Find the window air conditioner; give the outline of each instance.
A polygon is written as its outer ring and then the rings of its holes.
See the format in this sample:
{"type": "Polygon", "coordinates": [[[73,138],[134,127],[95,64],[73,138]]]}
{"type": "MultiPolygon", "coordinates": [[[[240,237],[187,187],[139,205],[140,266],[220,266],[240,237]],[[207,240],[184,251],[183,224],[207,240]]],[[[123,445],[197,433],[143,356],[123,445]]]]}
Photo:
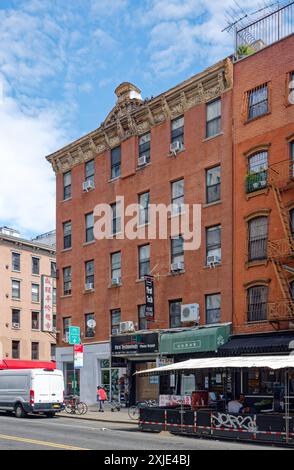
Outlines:
{"type": "Polygon", "coordinates": [[[135,331],[134,322],[132,321],[128,321],[124,322],[121,322],[120,325],[120,333],[134,332],[135,331]]]}
{"type": "Polygon", "coordinates": [[[177,263],[172,263],[171,266],[171,270],[172,272],[176,272],[184,270],[184,262],[181,262],[177,263]]]}
{"type": "Polygon", "coordinates": [[[146,165],[148,162],[147,157],[146,155],[142,155],[142,156],[138,158],[138,166],[140,167],[146,165]]]}
{"type": "Polygon", "coordinates": [[[89,180],[87,180],[83,182],[83,191],[87,192],[88,191],[92,189],[94,189],[95,186],[94,185],[93,181],[89,180]]]}
{"type": "Polygon", "coordinates": [[[199,323],[199,304],[187,304],[185,305],[181,305],[181,322],[194,322],[199,323]]]}

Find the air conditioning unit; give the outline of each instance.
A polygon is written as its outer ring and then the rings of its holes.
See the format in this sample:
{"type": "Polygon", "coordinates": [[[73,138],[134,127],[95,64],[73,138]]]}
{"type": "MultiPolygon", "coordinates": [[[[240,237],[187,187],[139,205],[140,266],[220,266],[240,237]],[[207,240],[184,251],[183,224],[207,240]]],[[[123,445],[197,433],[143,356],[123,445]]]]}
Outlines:
{"type": "Polygon", "coordinates": [[[118,335],[120,333],[120,329],[118,328],[112,330],[112,335],[118,335]]]}
{"type": "Polygon", "coordinates": [[[94,284],[92,283],[86,283],[85,286],[85,290],[88,291],[93,290],[94,288],[94,284]]]}
{"type": "Polygon", "coordinates": [[[146,165],[148,162],[147,155],[142,155],[142,156],[138,158],[138,165],[139,167],[142,166],[146,165]]]}
{"type": "Polygon", "coordinates": [[[181,305],[181,321],[182,323],[187,322],[194,322],[199,323],[199,304],[187,304],[185,305],[181,305]]]}
{"type": "Polygon", "coordinates": [[[171,154],[176,155],[181,149],[182,151],[183,145],[180,141],[174,141],[176,142],[172,142],[170,146],[170,150],[171,154]]]}
{"type": "Polygon", "coordinates": [[[95,188],[93,181],[89,180],[87,180],[83,182],[83,191],[87,192],[88,191],[95,188]]]}
{"type": "Polygon", "coordinates": [[[212,255],[213,256],[208,256],[207,259],[207,265],[212,268],[213,266],[214,268],[216,264],[217,265],[221,263],[221,258],[220,256],[212,255]]]}
{"type": "Polygon", "coordinates": [[[19,329],[20,327],[20,323],[12,323],[12,328],[15,329],[19,329]]]}
{"type": "Polygon", "coordinates": [[[184,269],[184,262],[181,262],[177,263],[172,263],[171,266],[171,271],[174,272],[183,271],[184,269]]]}
{"type": "Polygon", "coordinates": [[[120,325],[120,333],[134,332],[135,330],[134,322],[132,321],[128,321],[124,322],[121,322],[120,325]]]}
{"type": "Polygon", "coordinates": [[[111,280],[113,286],[115,286],[120,285],[121,281],[121,278],[119,277],[115,278],[112,278],[112,282],[111,280]]]}

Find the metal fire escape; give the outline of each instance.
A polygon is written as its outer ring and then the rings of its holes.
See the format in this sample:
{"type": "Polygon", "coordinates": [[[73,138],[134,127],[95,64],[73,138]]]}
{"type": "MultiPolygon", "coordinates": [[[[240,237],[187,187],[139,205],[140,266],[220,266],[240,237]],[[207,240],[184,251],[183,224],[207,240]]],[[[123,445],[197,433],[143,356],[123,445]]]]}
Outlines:
{"type": "Polygon", "coordinates": [[[280,240],[269,241],[268,254],[269,261],[272,262],[278,281],[281,291],[281,299],[276,299],[276,301],[269,304],[268,316],[270,321],[274,322],[287,321],[294,321],[294,304],[290,284],[290,279],[294,274],[294,247],[293,228],[291,228],[290,215],[285,205],[283,196],[286,191],[294,191],[294,163],[290,159],[270,166],[269,171],[269,188],[273,191],[284,234],[284,238],[280,240]]]}

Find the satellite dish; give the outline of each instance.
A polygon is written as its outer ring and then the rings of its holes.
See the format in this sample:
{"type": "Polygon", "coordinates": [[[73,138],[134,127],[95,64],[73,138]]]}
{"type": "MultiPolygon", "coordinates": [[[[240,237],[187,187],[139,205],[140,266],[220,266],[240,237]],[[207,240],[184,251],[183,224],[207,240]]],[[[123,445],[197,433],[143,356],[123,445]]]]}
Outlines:
{"type": "Polygon", "coordinates": [[[93,319],[89,319],[87,322],[87,326],[92,329],[94,329],[96,325],[96,321],[93,319]]]}

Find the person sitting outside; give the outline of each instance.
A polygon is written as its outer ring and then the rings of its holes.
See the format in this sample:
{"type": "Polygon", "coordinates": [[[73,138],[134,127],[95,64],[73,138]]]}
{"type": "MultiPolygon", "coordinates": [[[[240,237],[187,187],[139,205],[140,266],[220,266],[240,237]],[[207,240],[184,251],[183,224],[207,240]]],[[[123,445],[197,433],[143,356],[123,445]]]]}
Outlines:
{"type": "Polygon", "coordinates": [[[99,401],[99,412],[104,412],[103,406],[105,401],[107,400],[107,396],[106,391],[102,388],[104,387],[98,386],[97,389],[97,401],[99,401]]]}
{"type": "Polygon", "coordinates": [[[232,414],[236,414],[243,413],[247,412],[247,408],[245,408],[245,399],[244,395],[240,395],[238,399],[229,401],[228,406],[228,412],[232,414]]]}

